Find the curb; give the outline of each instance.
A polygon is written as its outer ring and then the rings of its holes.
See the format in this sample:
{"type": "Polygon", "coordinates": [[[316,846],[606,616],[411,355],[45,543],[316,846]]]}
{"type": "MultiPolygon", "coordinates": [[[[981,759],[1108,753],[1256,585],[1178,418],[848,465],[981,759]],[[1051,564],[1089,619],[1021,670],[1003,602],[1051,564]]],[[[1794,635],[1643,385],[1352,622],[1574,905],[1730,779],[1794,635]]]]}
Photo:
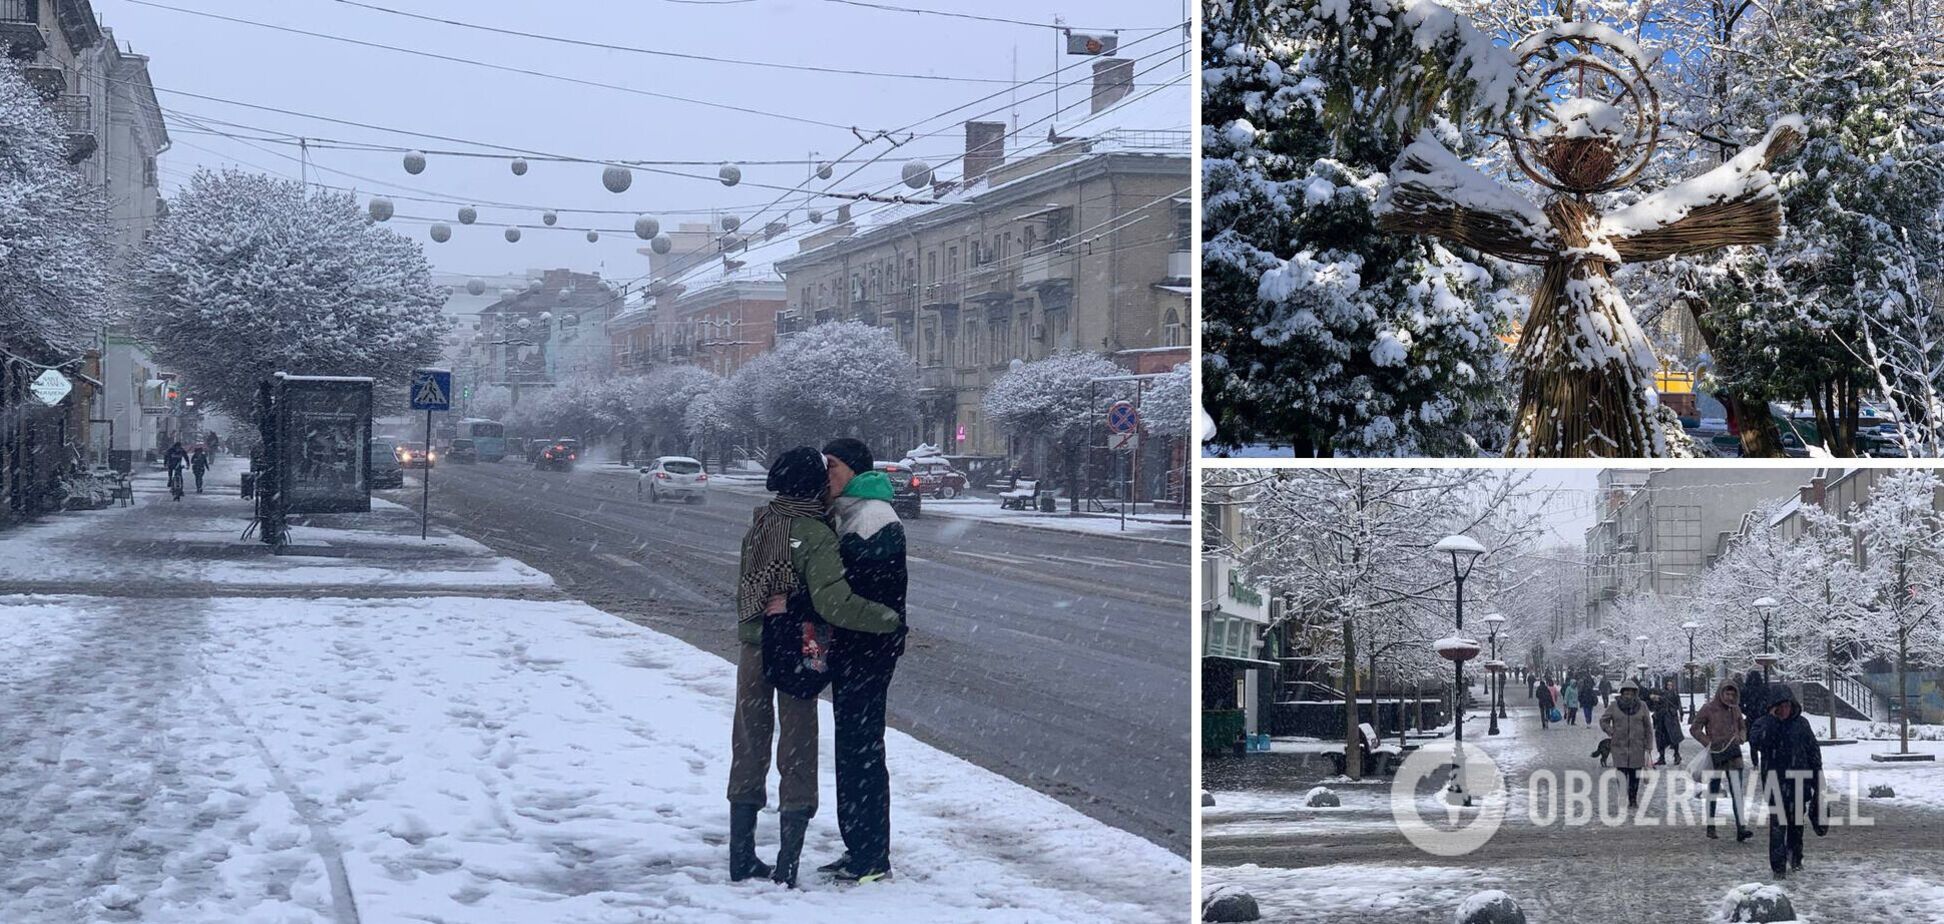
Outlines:
{"type": "MultiPolygon", "coordinates": [[[[922,515],[929,517],[973,522],[1020,529],[1030,529],[1076,536],[1095,537],[1124,542],[1139,542],[1191,548],[1190,541],[1150,536],[1121,535],[1117,533],[1067,529],[1056,526],[1029,522],[1010,521],[1005,519],[958,516],[925,508],[922,515]]],[[[757,495],[767,493],[759,488],[748,490],[732,481],[719,482],[723,489],[745,494],[757,495]]],[[[1100,519],[1104,517],[1086,517],[1082,518],[1100,519]]]]}

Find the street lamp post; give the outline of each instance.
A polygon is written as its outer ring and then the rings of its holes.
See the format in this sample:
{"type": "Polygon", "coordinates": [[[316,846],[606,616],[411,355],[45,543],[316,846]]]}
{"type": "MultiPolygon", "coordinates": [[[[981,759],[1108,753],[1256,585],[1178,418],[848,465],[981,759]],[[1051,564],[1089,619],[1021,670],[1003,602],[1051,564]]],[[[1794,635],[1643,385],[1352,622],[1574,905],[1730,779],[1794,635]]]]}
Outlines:
{"type": "Polygon", "coordinates": [[[1773,597],[1764,596],[1752,602],[1761,617],[1763,629],[1763,649],[1756,659],[1763,669],[1763,679],[1766,684],[1770,679],[1770,669],[1776,659],[1772,650],[1770,631],[1770,622],[1773,611],[1781,604],[1773,597]]]}
{"type": "Polygon", "coordinates": [[[1476,656],[1478,649],[1476,642],[1463,638],[1463,585],[1477,559],[1486,550],[1475,540],[1465,535],[1452,535],[1439,540],[1434,547],[1435,551],[1450,554],[1455,584],[1455,620],[1457,632],[1452,638],[1440,640],[1437,644],[1438,654],[1454,662],[1453,722],[1454,734],[1453,762],[1447,793],[1464,805],[1470,805],[1470,799],[1463,789],[1462,770],[1463,719],[1465,691],[1462,663],[1476,656]]]}
{"type": "Polygon", "coordinates": [[[1688,676],[1688,716],[1694,715],[1695,671],[1694,641],[1695,633],[1701,627],[1698,623],[1691,621],[1682,623],[1681,628],[1686,632],[1688,641],[1688,653],[1686,665],[1688,676]]]}
{"type": "Polygon", "coordinates": [[[1650,639],[1649,635],[1641,634],[1634,639],[1640,643],[1640,662],[1637,666],[1639,674],[1637,680],[1645,686],[1647,680],[1646,675],[1647,670],[1646,657],[1646,650],[1647,644],[1650,639]]]}
{"type": "Polygon", "coordinates": [[[1500,717],[1499,707],[1503,682],[1503,664],[1499,661],[1497,651],[1497,634],[1505,619],[1501,614],[1493,613],[1484,617],[1489,632],[1490,658],[1485,665],[1488,671],[1488,712],[1489,718],[1488,735],[1500,735],[1498,721],[1500,717]]]}

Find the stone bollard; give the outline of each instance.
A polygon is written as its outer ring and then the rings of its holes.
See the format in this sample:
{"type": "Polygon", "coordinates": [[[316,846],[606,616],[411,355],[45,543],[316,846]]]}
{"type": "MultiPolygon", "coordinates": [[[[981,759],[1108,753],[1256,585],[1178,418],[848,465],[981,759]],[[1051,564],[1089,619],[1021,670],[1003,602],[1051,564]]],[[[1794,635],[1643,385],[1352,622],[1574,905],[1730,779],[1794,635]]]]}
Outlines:
{"type": "Polygon", "coordinates": [[[1216,803],[1214,797],[1207,790],[1201,791],[1201,806],[1205,807],[1214,806],[1216,803]]]}
{"type": "Polygon", "coordinates": [[[1778,924],[1796,920],[1796,914],[1788,895],[1778,886],[1768,883],[1746,883],[1730,890],[1720,904],[1718,917],[1729,924],[1778,924]]]}
{"type": "Polygon", "coordinates": [[[1454,920],[1456,924],[1526,924],[1527,919],[1519,905],[1505,892],[1498,890],[1488,890],[1471,895],[1458,907],[1454,920]]]}
{"type": "Polygon", "coordinates": [[[1222,922],[1226,924],[1233,922],[1252,922],[1260,919],[1260,911],[1256,900],[1249,894],[1231,886],[1219,886],[1205,892],[1202,909],[1202,921],[1207,922],[1222,922]]]}
{"type": "Polygon", "coordinates": [[[1317,786],[1308,791],[1305,797],[1305,805],[1309,807],[1341,807],[1340,797],[1333,791],[1327,787],[1317,786]]]}

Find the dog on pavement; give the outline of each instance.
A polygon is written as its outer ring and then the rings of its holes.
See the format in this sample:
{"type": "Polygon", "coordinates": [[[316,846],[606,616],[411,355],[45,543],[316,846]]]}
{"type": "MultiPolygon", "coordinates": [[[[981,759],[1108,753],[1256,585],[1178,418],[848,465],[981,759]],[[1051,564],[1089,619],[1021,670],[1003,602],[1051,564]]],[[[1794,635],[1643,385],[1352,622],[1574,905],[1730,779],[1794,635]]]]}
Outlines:
{"type": "Polygon", "coordinates": [[[1604,768],[1608,766],[1611,750],[1611,741],[1610,737],[1605,737],[1599,742],[1595,750],[1590,756],[1598,759],[1601,767],[1604,768]]]}

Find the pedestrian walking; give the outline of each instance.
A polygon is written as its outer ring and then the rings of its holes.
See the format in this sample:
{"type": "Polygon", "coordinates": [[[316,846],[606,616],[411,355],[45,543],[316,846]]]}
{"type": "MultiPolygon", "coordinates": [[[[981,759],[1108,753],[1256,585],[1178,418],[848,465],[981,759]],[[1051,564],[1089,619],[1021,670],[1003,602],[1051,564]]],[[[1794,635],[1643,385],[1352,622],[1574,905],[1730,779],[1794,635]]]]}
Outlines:
{"type": "Polygon", "coordinates": [[[1579,696],[1579,691],[1576,681],[1569,679],[1566,683],[1560,705],[1569,725],[1577,725],[1577,717],[1578,713],[1576,706],[1579,696]]]}
{"type": "Polygon", "coordinates": [[[1648,698],[1653,717],[1655,733],[1656,758],[1654,766],[1658,767],[1666,765],[1666,751],[1671,748],[1674,753],[1674,760],[1677,765],[1681,764],[1680,746],[1683,736],[1680,726],[1681,706],[1674,682],[1666,681],[1665,689],[1653,691],[1648,698]]]}
{"type": "Polygon", "coordinates": [[[1646,756],[1653,739],[1650,711],[1639,697],[1639,683],[1630,679],[1621,683],[1618,696],[1607,707],[1600,719],[1599,726],[1609,737],[1609,755],[1612,766],[1621,772],[1626,781],[1629,809],[1636,808],[1638,803],[1639,771],[1646,766],[1646,756]]]}
{"type": "Polygon", "coordinates": [[[839,881],[874,882],[890,877],[890,793],[884,741],[886,705],[890,683],[905,646],[907,577],[905,529],[890,504],[895,492],[887,474],[876,470],[874,458],[866,443],[843,437],[824,446],[831,514],[848,583],[859,595],[893,610],[896,623],[862,632],[839,626],[833,638],[832,669],[838,822],[846,849],[843,855],[819,868],[839,881]]]}
{"type": "MultiPolygon", "coordinates": [[[[1741,688],[1740,705],[1746,728],[1752,728],[1755,722],[1766,713],[1768,702],[1767,681],[1760,670],[1752,670],[1747,672],[1745,680],[1741,688]]],[[[1751,754],[1751,759],[1756,761],[1755,770],[1760,771],[1759,756],[1751,754]]]]}
{"type": "Polygon", "coordinates": [[[1706,836],[1712,839],[1718,837],[1714,824],[1716,797],[1726,783],[1737,829],[1737,842],[1753,838],[1753,832],[1744,824],[1741,813],[1743,760],[1742,745],[1747,741],[1747,726],[1740,708],[1740,684],[1730,676],[1724,679],[1711,699],[1695,711],[1688,729],[1689,735],[1706,747],[1708,755],[1706,769],[1709,785],[1708,791],[1706,836]]]}
{"type": "Polygon", "coordinates": [[[180,441],[175,441],[165,452],[164,458],[167,474],[169,489],[174,499],[179,501],[183,495],[183,471],[187,461],[188,454],[180,441]]]}
{"type": "Polygon", "coordinates": [[[1590,675],[1579,686],[1577,692],[1577,700],[1584,717],[1584,721],[1590,726],[1594,723],[1593,715],[1594,709],[1599,701],[1596,684],[1590,675]]]}
{"type": "Polygon", "coordinates": [[[736,602],[739,649],[728,793],[730,807],[730,880],[766,877],[794,888],[804,835],[817,807],[817,696],[829,676],[825,624],[869,631],[898,624],[897,614],[889,608],[856,595],[846,582],[837,537],[824,521],[827,477],[822,454],[812,447],[799,447],[783,453],[771,466],[765,486],[776,496],[756,511],[742,546],[736,602]],[[765,865],[756,857],[754,832],[758,813],[766,803],[773,733],[780,732],[775,741],[781,837],[775,865],[765,865]]]}
{"type": "Polygon", "coordinates": [[[1614,692],[1612,680],[1609,677],[1603,676],[1600,681],[1598,690],[1599,696],[1599,705],[1604,707],[1608,704],[1610,699],[1614,692]]]}
{"type": "Polygon", "coordinates": [[[199,443],[194,448],[189,457],[189,466],[194,476],[196,493],[203,493],[204,476],[211,463],[210,457],[203,445],[199,443]]]}
{"type": "Polygon", "coordinates": [[[1546,684],[1541,683],[1536,686],[1536,695],[1538,702],[1542,730],[1550,727],[1552,711],[1556,708],[1556,701],[1553,688],[1546,684]]]}
{"type": "Polygon", "coordinates": [[[1820,810],[1822,764],[1819,744],[1791,689],[1787,684],[1771,684],[1767,690],[1769,709],[1750,727],[1750,743],[1759,756],[1763,793],[1768,802],[1769,861],[1774,878],[1781,879],[1802,866],[1805,825],[1813,825],[1819,836],[1826,833],[1820,810]]]}

